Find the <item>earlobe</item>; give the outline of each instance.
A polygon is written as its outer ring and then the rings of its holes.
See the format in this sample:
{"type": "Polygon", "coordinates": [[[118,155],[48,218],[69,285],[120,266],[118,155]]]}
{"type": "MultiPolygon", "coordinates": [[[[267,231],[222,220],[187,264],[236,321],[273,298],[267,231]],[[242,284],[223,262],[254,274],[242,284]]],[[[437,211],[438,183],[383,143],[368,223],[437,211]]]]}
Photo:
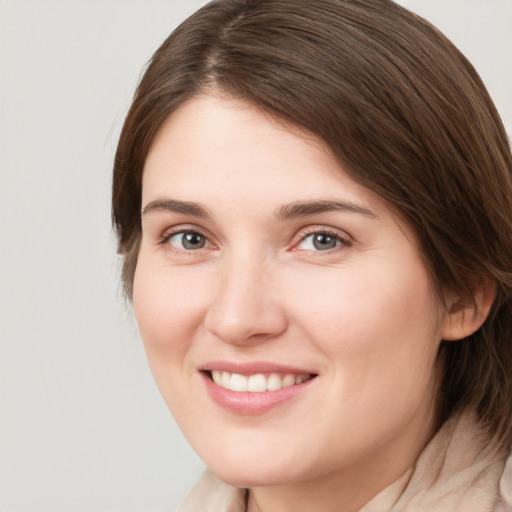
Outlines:
{"type": "Polygon", "coordinates": [[[469,300],[465,301],[455,300],[448,304],[448,310],[445,317],[442,330],[442,339],[447,341],[458,340],[462,339],[476,332],[482,325],[488,316],[496,295],[496,285],[493,280],[486,278],[481,278],[473,289],[473,301],[469,300]]]}

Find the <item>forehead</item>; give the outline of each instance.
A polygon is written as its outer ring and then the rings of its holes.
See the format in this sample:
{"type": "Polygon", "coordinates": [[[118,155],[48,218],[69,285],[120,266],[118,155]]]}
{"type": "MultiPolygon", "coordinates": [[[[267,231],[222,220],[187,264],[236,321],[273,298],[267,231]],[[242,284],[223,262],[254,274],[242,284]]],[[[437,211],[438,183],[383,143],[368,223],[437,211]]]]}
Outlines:
{"type": "Polygon", "coordinates": [[[244,167],[258,165],[262,171],[265,164],[272,165],[274,157],[291,162],[298,159],[305,164],[313,159],[316,166],[320,160],[328,159],[327,150],[318,138],[295,126],[276,119],[248,102],[233,98],[217,96],[197,96],[183,104],[167,118],[158,131],[149,150],[145,166],[145,171],[149,168],[158,167],[179,161],[180,164],[186,164],[189,172],[195,164],[205,171],[209,169],[219,171],[216,165],[222,158],[222,167],[227,168],[238,174],[244,172],[244,167]],[[206,155],[210,160],[209,165],[205,166],[206,155]],[[212,160],[214,153],[218,158],[212,160]]]}
{"type": "MultiPolygon", "coordinates": [[[[200,96],[187,101],[166,120],[157,133],[149,151],[144,168],[143,187],[143,204],[157,195],[172,192],[173,196],[193,194],[207,200],[215,201],[224,196],[231,201],[235,199],[234,194],[244,201],[279,200],[288,201],[312,199],[319,195],[346,195],[366,206],[376,202],[380,208],[384,206],[383,200],[357,183],[346,173],[321,140],[302,129],[278,120],[245,101],[215,96],[200,96]]],[[[180,199],[193,199],[188,196],[180,199]]]]}

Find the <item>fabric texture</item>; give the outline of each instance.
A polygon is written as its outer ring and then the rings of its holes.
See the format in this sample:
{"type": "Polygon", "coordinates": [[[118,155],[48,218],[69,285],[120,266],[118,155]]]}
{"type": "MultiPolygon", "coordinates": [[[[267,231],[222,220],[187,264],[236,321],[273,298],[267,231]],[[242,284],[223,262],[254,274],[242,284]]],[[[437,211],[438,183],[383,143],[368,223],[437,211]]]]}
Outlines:
{"type": "Polygon", "coordinates": [[[177,512],[246,512],[247,504],[247,490],[234,487],[224,483],[216,477],[207,469],[201,476],[196,484],[186,498],[177,512]]]}
{"type": "MultiPolygon", "coordinates": [[[[498,451],[496,443],[490,441],[480,432],[473,414],[466,413],[449,419],[422,452],[414,465],[393,483],[368,502],[359,512],[512,512],[512,455],[498,451]]],[[[177,512],[246,512],[247,490],[235,488],[224,483],[207,470],[203,474],[177,512]]]]}

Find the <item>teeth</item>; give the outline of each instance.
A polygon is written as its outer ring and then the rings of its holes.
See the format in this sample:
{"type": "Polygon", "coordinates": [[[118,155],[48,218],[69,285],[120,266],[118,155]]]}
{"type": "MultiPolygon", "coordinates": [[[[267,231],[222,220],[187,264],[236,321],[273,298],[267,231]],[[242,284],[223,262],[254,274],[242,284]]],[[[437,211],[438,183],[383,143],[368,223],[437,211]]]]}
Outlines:
{"type": "Polygon", "coordinates": [[[222,385],[222,372],[220,372],[216,370],[215,370],[211,372],[212,374],[212,379],[215,383],[216,384],[220,386],[222,385]]]}
{"type": "Polygon", "coordinates": [[[306,374],[295,375],[291,374],[282,375],[275,373],[269,375],[257,374],[249,376],[233,373],[214,370],[211,373],[213,382],[219,386],[232,391],[241,392],[247,391],[252,392],[276,391],[280,389],[303,383],[312,378],[312,375],[306,374]]]}
{"type": "Polygon", "coordinates": [[[282,381],[282,387],[284,388],[293,386],[296,382],[296,377],[293,375],[286,375],[282,381]]]}
{"type": "Polygon", "coordinates": [[[300,384],[306,381],[307,380],[309,380],[310,376],[308,375],[297,375],[295,378],[295,384],[300,384]]]}
{"type": "Polygon", "coordinates": [[[248,387],[248,378],[245,376],[238,374],[232,374],[231,377],[230,385],[230,389],[233,391],[238,391],[240,392],[247,391],[248,387]]]}
{"type": "Polygon", "coordinates": [[[276,374],[271,374],[268,379],[267,382],[267,390],[271,391],[275,391],[281,389],[282,387],[282,382],[280,377],[276,374]]]}
{"type": "Polygon", "coordinates": [[[267,382],[265,376],[262,374],[256,374],[258,375],[253,375],[249,377],[248,382],[248,391],[253,392],[262,392],[267,391],[267,382]]]}

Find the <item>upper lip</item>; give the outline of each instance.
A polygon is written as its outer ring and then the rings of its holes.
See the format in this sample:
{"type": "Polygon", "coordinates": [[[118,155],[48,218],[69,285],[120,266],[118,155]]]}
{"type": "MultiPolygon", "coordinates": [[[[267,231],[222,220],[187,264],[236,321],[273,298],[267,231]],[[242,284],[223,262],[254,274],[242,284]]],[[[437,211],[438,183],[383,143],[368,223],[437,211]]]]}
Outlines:
{"type": "Polygon", "coordinates": [[[249,376],[249,375],[275,373],[299,375],[310,374],[314,375],[315,373],[309,369],[293,367],[291,366],[262,361],[250,362],[240,363],[242,362],[220,361],[212,361],[206,363],[199,368],[200,371],[224,371],[226,372],[249,376]]]}

